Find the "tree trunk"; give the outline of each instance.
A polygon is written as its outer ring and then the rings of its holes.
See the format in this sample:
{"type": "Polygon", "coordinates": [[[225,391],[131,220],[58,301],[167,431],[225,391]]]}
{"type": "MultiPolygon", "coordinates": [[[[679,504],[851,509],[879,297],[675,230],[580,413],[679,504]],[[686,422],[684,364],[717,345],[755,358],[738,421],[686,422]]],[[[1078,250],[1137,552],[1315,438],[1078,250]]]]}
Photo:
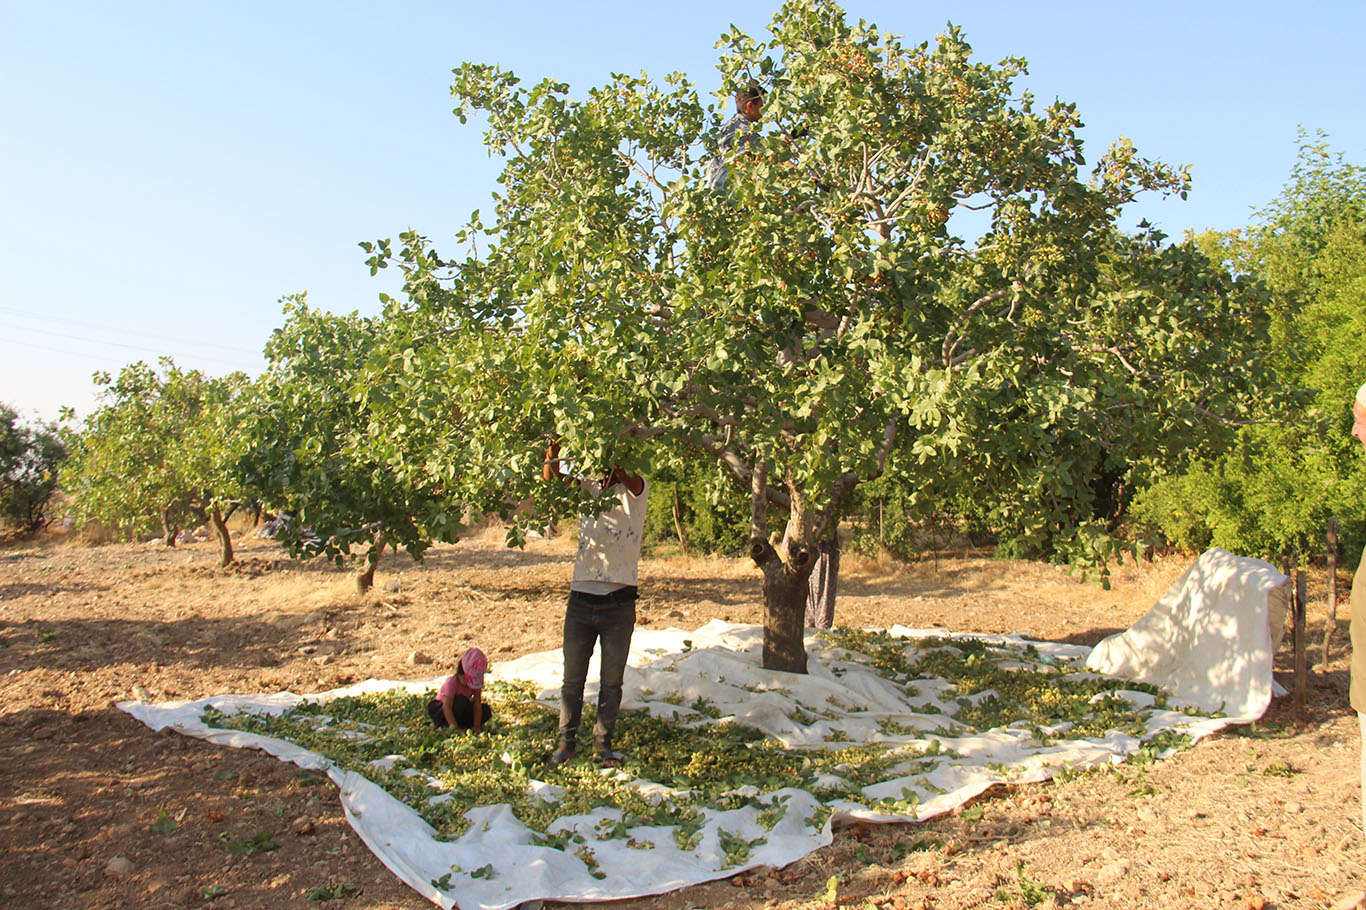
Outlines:
{"type": "Polygon", "coordinates": [[[367,592],[373,587],[375,571],[383,552],[386,543],[384,535],[381,531],[377,536],[375,542],[367,556],[367,563],[365,568],[356,574],[356,584],[358,593],[363,594],[367,592]]]}
{"type": "Polygon", "coordinates": [[[804,644],[805,614],[807,595],[807,579],[794,577],[784,570],[776,572],[765,572],[763,581],[764,617],[763,668],[805,674],[807,670],[807,657],[804,644]]]}
{"type": "Polygon", "coordinates": [[[172,547],[176,545],[179,529],[172,524],[170,516],[173,506],[172,504],[168,504],[163,507],[160,515],[162,535],[165,546],[172,547]]]}
{"type": "Polygon", "coordinates": [[[751,541],[751,556],[763,572],[764,628],[763,653],[763,668],[803,674],[807,672],[807,657],[804,644],[805,618],[809,576],[814,562],[813,554],[809,549],[797,548],[785,563],[768,541],[757,538],[751,541]]]}
{"type": "Polygon", "coordinates": [[[1331,517],[1328,522],[1326,562],[1328,573],[1328,600],[1323,642],[1323,671],[1328,672],[1332,634],[1336,625],[1337,589],[1338,525],[1336,517],[1331,517]]]}
{"type": "Polygon", "coordinates": [[[218,505],[214,502],[209,511],[210,523],[219,542],[220,556],[220,567],[225,567],[234,562],[234,554],[230,534],[226,525],[227,517],[223,515],[218,505]]]}

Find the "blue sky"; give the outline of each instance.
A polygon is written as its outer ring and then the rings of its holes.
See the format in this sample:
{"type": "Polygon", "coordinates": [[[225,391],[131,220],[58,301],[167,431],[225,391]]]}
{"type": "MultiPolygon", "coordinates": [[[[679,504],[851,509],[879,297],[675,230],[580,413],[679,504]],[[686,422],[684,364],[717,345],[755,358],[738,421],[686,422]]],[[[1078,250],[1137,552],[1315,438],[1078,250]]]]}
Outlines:
{"type": "MultiPolygon", "coordinates": [[[[475,207],[487,208],[498,166],[485,155],[477,125],[463,126],[450,114],[450,70],[465,59],[496,63],[530,80],[554,75],[579,93],[616,72],[687,73],[705,95],[717,88],[715,38],[732,23],[761,36],[777,4],[702,0],[685,4],[448,2],[28,3],[0,3],[0,397],[27,417],[54,418],[63,404],[84,415],[95,406],[90,373],[167,353],[187,369],[260,371],[260,348],[281,319],[279,297],[307,290],[311,304],[338,312],[376,312],[378,293],[396,291],[392,278],[371,278],[357,243],[415,228],[442,245],[475,207]]],[[[1057,97],[1077,103],[1093,160],[1119,135],[1133,139],[1142,154],[1194,169],[1191,198],[1135,205],[1126,220],[1147,218],[1175,237],[1190,229],[1240,227],[1281,190],[1294,163],[1298,126],[1326,132],[1333,149],[1366,164],[1366,124],[1361,116],[1361,36],[1366,33],[1366,4],[1355,2],[944,2],[851,2],[845,9],[915,43],[933,39],[949,20],[962,26],[979,59],[1024,56],[1031,73],[1019,82],[1045,102],[1057,97]]]]}

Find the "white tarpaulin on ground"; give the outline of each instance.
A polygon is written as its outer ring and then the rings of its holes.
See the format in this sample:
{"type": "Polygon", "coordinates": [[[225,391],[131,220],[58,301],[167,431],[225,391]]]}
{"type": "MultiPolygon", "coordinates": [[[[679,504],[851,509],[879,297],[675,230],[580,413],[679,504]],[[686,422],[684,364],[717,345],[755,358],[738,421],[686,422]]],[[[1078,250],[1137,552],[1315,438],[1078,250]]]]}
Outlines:
{"type": "MultiPolygon", "coordinates": [[[[923,820],[953,809],[999,782],[1042,781],[1059,769],[1122,761],[1164,730],[1199,739],[1231,721],[1170,710],[1151,694],[1120,688],[1092,699],[1109,710],[1122,703],[1135,719],[1128,730],[1068,738],[1076,720],[1043,725],[1019,722],[983,730],[964,720],[995,704],[993,690],[964,693],[944,679],[879,670],[868,654],[843,649],[817,633],[808,634],[809,674],[802,677],[761,668],[762,628],[714,621],[694,631],[637,629],[626,676],[624,707],[687,723],[726,717],[759,729],[790,750],[832,750],[863,743],[883,743],[904,751],[878,780],[860,780],[850,799],[827,798],[823,805],[809,791],[785,786],[737,808],[707,805],[696,838],[675,839],[672,829],[636,828],[608,837],[602,832],[623,822],[621,810],[601,806],[584,815],[559,817],[545,831],[589,846],[596,868],[584,864],[582,852],[546,846],[506,805],[480,806],[464,814],[472,823],[457,839],[445,841],[415,811],[367,779],[293,743],[257,734],[206,726],[203,712],[279,714],[296,705],[395,689],[419,694],[439,686],[440,678],[400,682],[372,681],[318,695],[226,695],[190,702],[123,702],[118,706],[156,730],[169,726],[189,735],[230,746],[258,748],[306,768],[324,770],[337,783],[348,820],[373,852],[406,883],[440,906],[499,910],[530,900],[595,901],[652,894],[731,875],[759,865],[782,867],[831,841],[831,822],[855,818],[877,821],[923,820]],[[744,843],[737,857],[726,844],[744,843]]],[[[1141,665],[1150,683],[1168,685],[1154,670],[1183,641],[1206,643],[1228,633],[1234,644],[1209,665],[1219,679],[1202,686],[1191,660],[1174,662],[1173,686],[1249,710],[1270,687],[1267,597],[1248,593],[1276,588],[1233,557],[1207,555],[1172,589],[1188,591],[1172,602],[1202,606],[1184,615],[1203,625],[1199,636],[1186,636],[1179,609],[1112,649],[1135,661],[1146,646],[1152,659],[1141,665]],[[1239,607],[1220,606],[1230,596],[1239,607]]],[[[1058,681],[1099,679],[1083,665],[1090,648],[1003,636],[970,635],[894,627],[882,638],[912,658],[941,652],[992,661],[995,670],[1052,675],[1058,681]]],[[[491,666],[489,679],[534,681],[545,704],[555,705],[562,667],[558,650],[491,666]]],[[[681,795],[659,783],[637,780],[629,784],[653,799],[681,795]]],[[[840,785],[840,766],[810,786],[828,794],[840,785]]],[[[556,787],[532,780],[537,799],[555,799],[556,787]]]]}
{"type": "Polygon", "coordinates": [[[1269,705],[1275,687],[1272,672],[1275,651],[1282,637],[1290,596],[1290,578],[1265,561],[1233,555],[1219,548],[1210,548],[1176,580],[1149,612],[1126,631],[1106,638],[1093,649],[1085,665],[1099,673],[1155,684],[1185,703],[1204,711],[1224,713],[1230,722],[1245,723],[1260,717],[1269,705]]]}

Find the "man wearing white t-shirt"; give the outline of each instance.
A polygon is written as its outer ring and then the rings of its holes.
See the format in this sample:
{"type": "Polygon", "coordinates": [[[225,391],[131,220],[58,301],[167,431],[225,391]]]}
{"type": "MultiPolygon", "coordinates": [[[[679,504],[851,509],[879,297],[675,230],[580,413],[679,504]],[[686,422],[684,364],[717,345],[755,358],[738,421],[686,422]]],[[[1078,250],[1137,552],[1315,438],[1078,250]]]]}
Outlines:
{"type": "MultiPolygon", "coordinates": [[[[591,496],[613,496],[618,502],[600,515],[580,517],[577,552],[563,631],[564,674],[560,702],[560,724],[556,749],[549,760],[556,766],[577,756],[577,739],[588,667],[596,643],[600,643],[600,681],[597,716],[593,732],[598,758],[603,767],[620,766],[623,757],[612,749],[612,737],[622,698],[623,677],[635,623],[639,556],[642,540],[648,491],[645,479],[614,466],[602,481],[578,479],[591,496]]],[[[568,479],[561,466],[558,443],[548,449],[542,472],[543,479],[568,479]]]]}

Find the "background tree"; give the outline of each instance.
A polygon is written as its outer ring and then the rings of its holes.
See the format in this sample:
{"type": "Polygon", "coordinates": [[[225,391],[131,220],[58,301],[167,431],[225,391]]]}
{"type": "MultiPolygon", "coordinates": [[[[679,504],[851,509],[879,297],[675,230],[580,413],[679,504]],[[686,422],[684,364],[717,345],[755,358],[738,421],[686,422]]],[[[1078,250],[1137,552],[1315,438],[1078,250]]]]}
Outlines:
{"type": "Polygon", "coordinates": [[[745,553],[748,548],[750,522],[747,508],[733,496],[733,481],[715,459],[708,455],[679,450],[685,457],[672,462],[664,452],[657,452],[649,480],[652,492],[647,508],[645,535],[647,545],[678,548],[686,554],[715,554],[731,556],[745,553]]]}
{"type": "Polygon", "coordinates": [[[1320,552],[1323,530],[1329,517],[1340,516],[1343,552],[1355,553],[1366,539],[1360,500],[1366,472],[1349,444],[1350,408],[1356,389],[1366,378],[1366,208],[1366,170],[1331,152],[1324,138],[1301,134],[1298,159],[1282,194],[1258,213],[1258,221],[1247,229],[1202,235],[1195,241],[1234,270],[1264,282],[1270,293],[1273,343],[1266,358],[1284,386],[1297,392],[1271,424],[1246,427],[1224,451],[1206,453],[1183,472],[1173,473],[1140,496],[1135,509],[1137,517],[1177,545],[1196,550],[1212,544],[1235,551],[1275,557],[1320,552]]]}
{"type": "Polygon", "coordinates": [[[1086,179],[1076,109],[1058,101],[1041,110],[1012,86],[1024,62],[975,63],[959,29],[912,48],[864,23],[851,25],[835,3],[793,1],[780,8],[766,43],[732,30],[720,41],[723,97],[754,81],[769,87],[762,133],[750,150],[730,161],[725,194],[711,192],[703,175],[722,121],[685,80],[621,76],[577,100],[557,81],[523,88],[513,74],[468,63],[455,70],[456,114],[484,118],[488,147],[507,160],[491,226],[475,221],[459,238],[469,249],[459,260],[443,260],[419,234],[406,234],[399,252],[372,246],[374,269],[396,262],[406,271],[407,315],[444,324],[444,341],[423,355],[439,388],[466,407],[473,498],[493,476],[499,493],[534,495],[539,452],[554,434],[587,472],[615,463],[643,472],[656,452],[690,449],[717,459],[750,505],[750,554],[763,576],[765,667],[804,671],[803,608],[816,545],[852,489],[880,475],[894,456],[913,478],[967,475],[1004,519],[1012,496],[1058,483],[1065,503],[1022,530],[1044,534],[1099,508],[1085,471],[1100,466],[1119,476],[1182,451],[1215,414],[1227,421],[1249,413],[1262,324],[1246,287],[1217,269],[1192,245],[1170,247],[1154,232],[1128,238],[1114,227],[1119,209],[1143,190],[1185,193],[1186,174],[1140,158],[1125,140],[1110,147],[1086,179]],[[788,546],[775,547],[770,509],[786,524],[788,546]]]}
{"type": "Polygon", "coordinates": [[[48,506],[57,488],[59,467],[66,456],[66,447],[55,424],[40,422],[33,424],[23,422],[12,408],[0,403],[0,521],[24,535],[34,534],[49,523],[48,506]]]}
{"type": "Polygon", "coordinates": [[[144,533],[159,524],[166,544],[171,547],[187,519],[211,526],[219,546],[222,566],[235,559],[226,522],[242,499],[227,470],[240,444],[233,417],[246,377],[239,373],[220,378],[178,368],[170,357],[162,357],[157,371],[142,361],[125,366],[116,378],[97,372],[95,382],[102,386],[100,408],[89,416],[73,440],[63,487],[74,497],[74,511],[82,520],[96,519],[126,534],[144,533]]]}
{"type": "MultiPolygon", "coordinates": [[[[403,449],[403,442],[416,443],[403,420],[385,418],[395,410],[383,390],[401,389],[405,363],[414,357],[401,334],[412,326],[372,317],[340,316],[309,308],[304,294],[285,298],[285,325],[273,333],[265,348],[269,365],[257,384],[251,407],[240,415],[247,443],[233,469],[242,484],[272,508],[291,517],[280,539],[295,556],[325,555],[340,566],[350,562],[357,566],[357,588],[363,592],[373,584],[375,569],[386,546],[403,548],[419,561],[434,540],[455,540],[460,529],[461,509],[451,503],[449,465],[437,468],[416,449],[403,449]]],[[[416,421],[437,417],[425,402],[406,400],[416,421]]],[[[450,420],[450,406],[443,402],[431,404],[450,420]]]]}

